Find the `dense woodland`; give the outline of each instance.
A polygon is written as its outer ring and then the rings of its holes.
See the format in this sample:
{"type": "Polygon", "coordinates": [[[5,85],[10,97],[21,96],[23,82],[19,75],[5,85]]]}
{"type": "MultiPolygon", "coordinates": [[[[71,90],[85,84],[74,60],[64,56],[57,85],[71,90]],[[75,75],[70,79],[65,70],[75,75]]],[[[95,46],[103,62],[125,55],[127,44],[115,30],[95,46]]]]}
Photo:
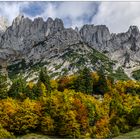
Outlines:
{"type": "Polygon", "coordinates": [[[24,135],[28,133],[37,133],[58,138],[112,138],[118,136],[119,134],[128,132],[135,128],[140,126],[140,82],[131,80],[125,81],[116,81],[111,77],[107,76],[101,71],[96,72],[92,72],[86,68],[73,75],[60,77],[54,80],[49,77],[45,68],[40,71],[39,79],[37,83],[32,82],[28,82],[20,75],[12,81],[12,85],[10,87],[7,81],[7,77],[0,75],[0,138],[16,138],[17,136],[24,135]]]}

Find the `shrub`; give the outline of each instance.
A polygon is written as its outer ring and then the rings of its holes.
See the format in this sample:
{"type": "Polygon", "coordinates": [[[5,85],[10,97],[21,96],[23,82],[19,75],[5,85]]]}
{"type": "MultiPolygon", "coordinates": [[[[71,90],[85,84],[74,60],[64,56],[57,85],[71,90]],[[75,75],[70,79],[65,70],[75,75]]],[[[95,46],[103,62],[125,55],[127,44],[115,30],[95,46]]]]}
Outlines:
{"type": "Polygon", "coordinates": [[[108,138],[110,134],[109,123],[109,118],[106,116],[100,119],[96,122],[95,127],[96,128],[95,131],[96,138],[108,138]]]}
{"type": "Polygon", "coordinates": [[[54,125],[54,121],[51,117],[47,115],[48,116],[43,116],[41,120],[41,131],[43,134],[52,135],[54,131],[54,127],[55,129],[54,125]]]}
{"type": "Polygon", "coordinates": [[[59,128],[57,128],[58,130],[58,134],[61,136],[59,137],[66,138],[80,138],[80,125],[77,121],[76,119],[76,115],[74,111],[68,111],[62,118],[61,122],[59,123],[57,127],[59,128]]]}
{"type": "Polygon", "coordinates": [[[13,135],[1,126],[1,123],[0,125],[0,139],[5,139],[14,138],[14,135],[13,135]]]}
{"type": "Polygon", "coordinates": [[[39,119],[41,115],[40,112],[40,108],[39,103],[38,105],[36,101],[29,100],[28,98],[22,102],[21,103],[19,110],[15,113],[11,120],[10,130],[16,134],[24,134],[35,131],[39,125],[39,119]]]}
{"type": "Polygon", "coordinates": [[[111,126],[110,131],[111,129],[111,137],[115,137],[119,135],[120,133],[119,127],[116,125],[115,126],[111,126]]]}
{"type": "Polygon", "coordinates": [[[0,101],[0,124],[9,131],[10,130],[11,122],[12,117],[13,117],[19,108],[18,103],[14,100],[11,98],[6,98],[8,99],[4,99],[0,101]]]}
{"type": "Polygon", "coordinates": [[[130,113],[128,117],[128,121],[131,126],[136,126],[138,123],[138,121],[140,117],[140,106],[136,106],[138,107],[134,107],[130,113]]]}

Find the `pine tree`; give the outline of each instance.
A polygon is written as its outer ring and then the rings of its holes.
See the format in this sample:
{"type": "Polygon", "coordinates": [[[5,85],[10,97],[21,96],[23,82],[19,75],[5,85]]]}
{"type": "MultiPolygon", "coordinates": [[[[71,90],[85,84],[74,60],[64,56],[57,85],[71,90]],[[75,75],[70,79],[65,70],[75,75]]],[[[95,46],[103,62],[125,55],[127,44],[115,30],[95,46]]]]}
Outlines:
{"type": "Polygon", "coordinates": [[[92,81],[92,79],[90,70],[89,69],[85,67],[84,69],[79,72],[80,73],[79,76],[78,76],[76,81],[75,82],[75,87],[76,89],[74,90],[78,91],[88,94],[92,94],[92,88],[93,90],[92,84],[93,86],[92,81]]]}
{"type": "Polygon", "coordinates": [[[105,74],[101,68],[97,73],[98,73],[99,77],[98,82],[94,83],[93,84],[93,93],[95,94],[99,94],[103,95],[105,93],[109,90],[107,83],[107,80],[105,74]]]}
{"type": "Polygon", "coordinates": [[[7,91],[7,85],[8,87],[7,81],[7,77],[4,75],[0,74],[0,99],[3,99],[7,97],[8,96],[7,91]]]}
{"type": "Polygon", "coordinates": [[[42,68],[40,72],[39,79],[39,81],[43,83],[46,87],[47,88],[47,92],[50,93],[51,91],[50,77],[49,76],[46,68],[42,68]]]}
{"type": "Polygon", "coordinates": [[[26,91],[26,81],[21,75],[13,81],[13,83],[8,92],[8,96],[16,99],[22,99],[26,98],[26,93],[25,95],[26,91]]]}

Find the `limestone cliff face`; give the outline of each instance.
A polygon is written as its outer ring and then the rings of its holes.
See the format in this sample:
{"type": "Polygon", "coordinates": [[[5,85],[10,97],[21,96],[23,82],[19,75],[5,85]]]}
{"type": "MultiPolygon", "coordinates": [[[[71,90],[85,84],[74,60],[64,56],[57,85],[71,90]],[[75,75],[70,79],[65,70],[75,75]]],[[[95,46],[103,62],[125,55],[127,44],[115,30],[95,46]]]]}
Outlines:
{"type": "Polygon", "coordinates": [[[33,21],[28,18],[24,18],[24,16],[17,16],[19,17],[15,18],[11,26],[7,29],[2,37],[1,44],[2,48],[12,48],[13,50],[17,50],[22,51],[26,49],[27,48],[31,48],[32,46],[40,41],[43,41],[47,35],[51,34],[63,29],[63,23],[60,19],[56,19],[53,21],[50,17],[46,22],[41,18],[37,18],[33,21]]]}
{"type": "Polygon", "coordinates": [[[91,46],[96,49],[100,51],[105,47],[107,41],[110,40],[111,36],[108,28],[104,25],[96,25],[98,26],[90,25],[85,25],[81,28],[80,33],[80,34],[84,42],[86,42],[91,46]]]}
{"type": "Polygon", "coordinates": [[[16,17],[13,22],[11,26],[10,25],[2,35],[0,41],[0,48],[1,46],[0,53],[0,58],[9,59],[10,61],[12,56],[12,59],[16,59],[16,57],[17,57],[28,54],[34,45],[39,44],[37,43],[43,41],[47,38],[46,37],[57,32],[58,31],[62,30],[64,28],[63,23],[61,19],[56,19],[54,20],[50,18],[46,21],[39,17],[39,18],[34,19],[34,21],[21,15],[17,17],[16,17]]]}
{"type": "Polygon", "coordinates": [[[5,32],[5,31],[9,25],[7,19],[3,17],[0,17],[0,34],[4,32],[5,32]]]}

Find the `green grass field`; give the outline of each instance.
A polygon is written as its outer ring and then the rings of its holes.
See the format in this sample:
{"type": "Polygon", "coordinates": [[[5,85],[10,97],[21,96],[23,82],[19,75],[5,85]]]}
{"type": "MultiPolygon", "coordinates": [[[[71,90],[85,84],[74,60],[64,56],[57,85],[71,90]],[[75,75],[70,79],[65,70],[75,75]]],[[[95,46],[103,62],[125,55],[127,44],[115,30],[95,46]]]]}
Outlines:
{"type": "Polygon", "coordinates": [[[50,138],[46,135],[37,134],[33,133],[31,133],[29,134],[17,137],[19,139],[47,139],[50,138]]]}
{"type": "Polygon", "coordinates": [[[117,139],[140,139],[140,128],[138,129],[136,129],[128,133],[123,134],[117,137],[114,138],[117,139]]]}
{"type": "MultiPolygon", "coordinates": [[[[140,128],[138,129],[136,129],[128,133],[126,133],[112,139],[140,139],[140,128]]],[[[52,139],[50,138],[54,139],[54,137],[49,137],[46,135],[37,134],[33,133],[28,134],[23,136],[16,137],[19,139],[52,139]]]]}

